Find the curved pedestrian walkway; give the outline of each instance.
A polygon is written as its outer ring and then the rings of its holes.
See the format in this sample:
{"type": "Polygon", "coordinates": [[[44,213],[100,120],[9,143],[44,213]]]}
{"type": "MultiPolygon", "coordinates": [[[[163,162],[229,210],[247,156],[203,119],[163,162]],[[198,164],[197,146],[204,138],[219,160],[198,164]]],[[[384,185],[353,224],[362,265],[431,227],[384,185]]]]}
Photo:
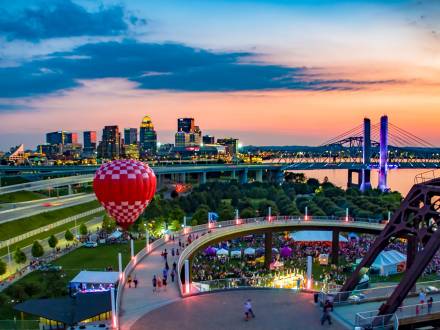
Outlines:
{"type": "MultiPolygon", "coordinates": [[[[178,286],[177,275],[173,284],[169,275],[167,282],[168,283],[166,292],[162,286],[161,292],[153,292],[152,279],[154,275],[162,277],[162,272],[165,265],[164,258],[160,255],[164,249],[167,249],[168,255],[168,262],[171,272],[173,263],[178,261],[178,256],[171,256],[171,248],[177,249],[179,240],[177,235],[174,241],[170,240],[154,250],[137,264],[131,275],[132,279],[136,276],[138,283],[137,288],[128,288],[127,284],[123,292],[120,310],[120,318],[119,322],[121,330],[129,330],[137,320],[147,313],[155,309],[173,302],[180,300],[181,298],[178,286]]],[[[182,236],[182,242],[187,238],[182,236]]]]}

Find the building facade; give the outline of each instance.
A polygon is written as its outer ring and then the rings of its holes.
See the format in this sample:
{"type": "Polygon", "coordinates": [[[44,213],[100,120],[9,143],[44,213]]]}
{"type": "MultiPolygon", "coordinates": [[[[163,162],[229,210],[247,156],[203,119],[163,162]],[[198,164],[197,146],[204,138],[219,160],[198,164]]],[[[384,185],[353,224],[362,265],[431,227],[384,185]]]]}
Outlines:
{"type": "Polygon", "coordinates": [[[94,154],[96,152],[97,144],[97,135],[96,131],[84,131],[83,134],[83,150],[85,154],[90,155],[94,154]]]}
{"type": "Polygon", "coordinates": [[[131,145],[135,144],[135,146],[138,142],[138,138],[137,137],[138,133],[137,128],[125,128],[124,131],[124,145],[131,145]]]}
{"type": "Polygon", "coordinates": [[[105,126],[102,133],[102,140],[98,147],[98,157],[105,159],[118,159],[121,154],[121,138],[118,126],[114,125],[112,126],[105,126]]]}
{"type": "Polygon", "coordinates": [[[226,152],[231,156],[236,156],[238,152],[238,150],[239,140],[235,138],[230,138],[232,137],[228,138],[217,139],[217,143],[226,147],[226,152]]]}
{"type": "Polygon", "coordinates": [[[155,155],[157,151],[157,134],[154,128],[151,118],[149,116],[145,116],[142,121],[140,127],[139,151],[140,157],[144,158],[155,155]]]}

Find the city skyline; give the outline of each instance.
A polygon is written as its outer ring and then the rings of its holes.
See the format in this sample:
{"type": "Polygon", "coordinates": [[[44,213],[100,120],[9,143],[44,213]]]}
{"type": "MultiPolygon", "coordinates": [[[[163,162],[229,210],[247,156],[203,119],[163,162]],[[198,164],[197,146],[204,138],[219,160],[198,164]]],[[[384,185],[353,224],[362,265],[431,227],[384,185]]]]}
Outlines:
{"type": "Polygon", "coordinates": [[[293,4],[286,1],[236,1],[188,2],[146,3],[139,1],[104,1],[98,5],[91,0],[46,2],[42,1],[18,1],[4,7],[4,14],[0,21],[0,42],[2,49],[0,60],[0,149],[7,150],[10,146],[22,143],[31,148],[44,141],[44,133],[61,129],[76,132],[91,130],[100,131],[106,125],[116,124],[121,128],[138,127],[139,119],[148,114],[153,118],[160,142],[165,143],[174,141],[175,118],[194,117],[204,132],[217,136],[236,136],[247,145],[316,145],[358,123],[365,117],[377,118],[387,113],[395,124],[435,144],[440,145],[439,124],[440,97],[438,93],[440,66],[438,59],[440,44],[438,28],[440,5],[434,1],[298,1],[293,4]],[[57,28],[61,23],[54,18],[60,15],[76,26],[75,30],[57,28]],[[98,24],[104,17],[106,24],[98,24]]]}

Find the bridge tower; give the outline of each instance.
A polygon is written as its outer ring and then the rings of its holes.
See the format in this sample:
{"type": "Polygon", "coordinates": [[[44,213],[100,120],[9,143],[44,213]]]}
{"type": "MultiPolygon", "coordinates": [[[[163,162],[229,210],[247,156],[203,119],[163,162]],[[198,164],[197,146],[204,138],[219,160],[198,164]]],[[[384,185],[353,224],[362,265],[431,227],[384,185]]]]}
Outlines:
{"type": "Polygon", "coordinates": [[[385,115],[380,118],[380,144],[379,173],[378,188],[382,191],[388,191],[387,182],[388,160],[388,117],[385,115]]]}
{"type": "Polygon", "coordinates": [[[361,176],[362,174],[360,190],[365,191],[371,189],[371,180],[370,182],[371,172],[369,166],[371,162],[371,120],[368,118],[364,118],[363,147],[363,165],[366,167],[362,171],[361,176]]]}

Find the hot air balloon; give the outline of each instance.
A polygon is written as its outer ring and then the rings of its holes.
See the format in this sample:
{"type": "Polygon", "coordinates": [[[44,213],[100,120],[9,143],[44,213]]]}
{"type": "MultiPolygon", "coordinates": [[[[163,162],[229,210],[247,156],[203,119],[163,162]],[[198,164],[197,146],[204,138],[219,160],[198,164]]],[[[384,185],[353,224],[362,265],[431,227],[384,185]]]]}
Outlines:
{"type": "Polygon", "coordinates": [[[118,225],[125,229],[135,222],[139,216],[148,205],[154,196],[156,189],[156,177],[153,171],[148,165],[136,160],[117,160],[104,164],[96,171],[93,182],[93,186],[96,197],[101,204],[107,211],[109,215],[115,219],[118,225]]]}

